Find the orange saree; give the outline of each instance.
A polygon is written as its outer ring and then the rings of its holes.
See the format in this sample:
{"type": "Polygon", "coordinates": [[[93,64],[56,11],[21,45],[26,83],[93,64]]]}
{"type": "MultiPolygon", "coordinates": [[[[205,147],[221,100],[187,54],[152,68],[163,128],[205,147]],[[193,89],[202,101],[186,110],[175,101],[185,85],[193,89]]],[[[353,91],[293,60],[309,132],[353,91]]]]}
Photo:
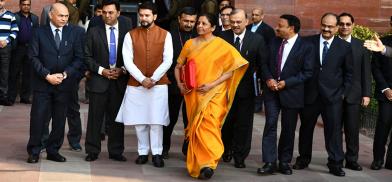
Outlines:
{"type": "Polygon", "coordinates": [[[248,62],[244,59],[236,49],[222,39],[217,37],[207,42],[197,42],[193,39],[187,41],[183,48],[177,62],[184,65],[188,59],[194,59],[196,64],[196,81],[198,86],[203,84],[212,82],[221,77],[224,73],[233,72],[233,74],[230,78],[203,94],[194,90],[184,96],[187,110],[187,115],[189,122],[185,131],[186,137],[189,142],[186,165],[190,176],[197,178],[200,174],[200,170],[205,167],[216,169],[218,162],[224,151],[224,147],[221,138],[221,128],[234,99],[235,93],[238,85],[248,66],[248,62]]]}

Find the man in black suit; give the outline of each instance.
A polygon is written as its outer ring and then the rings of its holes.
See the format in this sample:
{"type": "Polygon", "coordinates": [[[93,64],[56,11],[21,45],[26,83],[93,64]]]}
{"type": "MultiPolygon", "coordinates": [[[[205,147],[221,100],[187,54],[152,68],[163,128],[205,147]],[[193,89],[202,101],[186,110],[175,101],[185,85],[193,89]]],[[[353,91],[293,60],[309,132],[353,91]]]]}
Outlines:
{"type": "Polygon", "coordinates": [[[334,36],[338,30],[338,18],[336,14],[330,13],[325,13],[321,19],[321,34],[310,36],[308,40],[314,45],[316,53],[312,78],[305,83],[305,106],[301,112],[301,123],[299,141],[299,155],[293,168],[296,169],[302,169],[307,167],[311,160],[312,152],[313,132],[319,115],[321,114],[323,120],[326,149],[328,153],[328,164],[329,172],[337,176],[345,176],[345,172],[341,169],[344,158],[344,154],[342,146],[342,121],[343,99],[346,98],[350,89],[352,74],[352,50],[350,44],[343,40],[334,36]]]}
{"type": "MultiPolygon", "coordinates": [[[[263,8],[259,7],[252,9],[252,16],[251,18],[253,23],[247,26],[247,30],[249,30],[262,36],[264,39],[267,49],[269,49],[269,45],[271,41],[275,38],[275,33],[272,27],[271,27],[263,21],[264,17],[264,13],[263,8]]],[[[255,107],[254,112],[256,113],[262,111],[263,99],[264,98],[260,95],[255,98],[255,107]]],[[[261,79],[261,70],[256,70],[258,79],[261,79]]]]}
{"type": "Polygon", "coordinates": [[[295,132],[297,120],[300,111],[304,106],[304,91],[305,93],[304,83],[312,76],[315,53],[313,45],[306,41],[298,35],[300,28],[300,20],[295,16],[288,14],[280,16],[276,30],[278,38],[273,40],[270,45],[270,59],[262,63],[262,68],[263,80],[265,80],[267,88],[264,91],[264,97],[266,120],[263,134],[262,147],[263,160],[266,164],[261,168],[259,168],[257,172],[262,175],[274,173],[276,168],[276,161],[279,160],[279,170],[282,174],[291,175],[292,171],[290,165],[292,158],[294,146],[295,132]],[[281,121],[281,132],[278,147],[277,144],[277,125],[280,110],[282,112],[281,121]]]}
{"type": "Polygon", "coordinates": [[[234,7],[230,6],[224,6],[220,11],[220,19],[222,23],[223,24],[219,26],[214,30],[213,34],[217,36],[220,36],[223,31],[230,30],[231,28],[230,20],[229,17],[231,13],[234,9],[234,7]]]}
{"type": "Polygon", "coordinates": [[[103,13],[102,18],[104,22],[104,26],[96,26],[91,28],[88,32],[85,48],[86,63],[91,76],[86,82],[89,93],[89,108],[85,147],[87,155],[85,161],[95,161],[101,151],[101,129],[104,117],[108,127],[108,146],[109,158],[118,161],[126,161],[126,158],[122,155],[124,150],[124,125],[114,121],[122,101],[126,87],[127,81],[129,77],[125,70],[122,55],[122,47],[125,34],[131,29],[131,25],[126,21],[122,21],[118,18],[120,15],[120,6],[118,1],[114,0],[105,0],[102,2],[103,8],[103,13]]]}
{"type": "Polygon", "coordinates": [[[224,162],[229,162],[231,159],[231,154],[234,159],[234,166],[237,168],[244,168],[246,167],[244,162],[250,151],[253,125],[253,113],[254,107],[255,89],[253,76],[254,70],[259,69],[263,60],[266,59],[267,53],[265,49],[264,42],[262,37],[247,30],[246,31],[247,19],[245,11],[241,9],[234,9],[230,15],[230,22],[232,29],[224,32],[223,31],[221,37],[234,46],[249,63],[249,66],[239,85],[231,108],[222,129],[222,138],[225,149],[223,156],[224,162]]]}
{"type": "Polygon", "coordinates": [[[353,56],[353,74],[349,93],[343,102],[343,122],[346,145],[346,153],[345,155],[346,163],[345,167],[354,170],[361,171],[362,167],[357,163],[359,148],[359,130],[360,114],[361,104],[364,108],[370,103],[371,87],[371,69],[370,54],[363,45],[363,41],[353,37],[351,35],[354,25],[354,17],[348,13],[343,13],[339,15],[339,37],[344,40],[345,40],[351,44],[353,56]]]}
{"type": "Polygon", "coordinates": [[[45,123],[48,123],[52,118],[52,129],[46,147],[47,159],[59,162],[65,162],[66,158],[60,155],[58,151],[61,147],[64,137],[64,130],[67,108],[73,89],[76,89],[77,81],[83,58],[82,43],[84,31],[82,28],[70,25],[66,25],[68,21],[68,9],[62,4],[56,3],[52,5],[49,15],[50,21],[49,25],[41,27],[35,31],[30,44],[29,55],[32,65],[32,69],[33,101],[31,109],[30,128],[30,136],[27,148],[29,155],[27,162],[34,163],[38,162],[41,149],[41,140],[45,127],[45,123]]]}
{"type": "MultiPolygon", "coordinates": [[[[168,153],[170,149],[171,141],[171,137],[174,127],[177,122],[180,109],[182,104],[182,114],[183,118],[184,128],[186,128],[187,124],[187,119],[185,105],[183,101],[183,96],[180,92],[175,79],[174,71],[176,64],[172,64],[170,68],[167,73],[167,75],[171,83],[168,85],[169,115],[170,122],[168,126],[164,126],[163,131],[163,148],[162,155],[164,159],[168,159],[169,157],[168,153]]],[[[195,37],[194,27],[196,23],[197,14],[194,8],[190,7],[186,7],[181,10],[178,19],[179,28],[174,28],[169,32],[172,36],[173,48],[173,62],[176,62],[179,55],[185,42],[190,39],[195,37]]],[[[184,143],[182,151],[186,156],[187,148],[186,143],[184,143]]]]}
{"type": "Polygon", "coordinates": [[[13,104],[16,99],[18,91],[17,86],[19,82],[20,74],[22,73],[20,92],[19,91],[20,99],[20,103],[31,104],[30,97],[31,96],[30,73],[31,65],[27,55],[29,42],[33,33],[33,29],[39,28],[39,21],[37,16],[31,12],[31,0],[24,0],[19,2],[20,11],[16,12],[15,15],[16,22],[19,28],[17,39],[12,43],[16,45],[12,52],[10,67],[8,85],[8,90],[7,94],[9,102],[13,104]]]}
{"type": "MultiPolygon", "coordinates": [[[[390,140],[392,137],[391,129],[392,127],[392,117],[391,113],[392,107],[392,71],[391,73],[392,65],[392,57],[388,57],[379,53],[375,53],[377,54],[373,54],[372,69],[373,77],[376,83],[375,91],[374,92],[374,96],[378,101],[378,107],[379,107],[375,133],[373,145],[373,161],[371,165],[371,169],[376,170],[380,170],[384,163],[385,151],[385,147],[389,138],[390,140]]],[[[392,142],[389,142],[386,156],[385,169],[392,169],[392,142]]],[[[379,40],[386,46],[392,47],[392,36],[387,36],[379,40]]]]}
{"type": "Polygon", "coordinates": [[[263,21],[264,17],[264,13],[263,8],[259,7],[258,8],[254,8],[252,11],[252,15],[251,20],[252,18],[252,24],[247,25],[247,29],[253,32],[260,34],[264,38],[267,48],[270,43],[275,37],[275,32],[273,28],[263,21]]]}

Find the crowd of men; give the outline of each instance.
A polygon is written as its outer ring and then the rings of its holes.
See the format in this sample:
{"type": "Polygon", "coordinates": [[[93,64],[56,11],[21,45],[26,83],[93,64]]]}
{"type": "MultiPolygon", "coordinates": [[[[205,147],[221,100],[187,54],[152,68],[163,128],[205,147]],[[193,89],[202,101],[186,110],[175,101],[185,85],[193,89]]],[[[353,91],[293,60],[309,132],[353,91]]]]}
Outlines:
{"type": "MultiPolygon", "coordinates": [[[[274,30],[264,20],[263,8],[253,8],[250,19],[252,23],[248,22],[247,14],[234,8],[229,0],[213,1],[204,1],[195,7],[192,1],[157,1],[157,5],[146,1],[138,7],[140,26],[134,29],[131,20],[120,14],[120,4],[115,0],[104,0],[95,7],[95,16],[85,22],[83,18],[85,1],[63,0],[44,8],[40,22],[37,16],[30,12],[31,0],[20,0],[20,11],[12,13],[4,8],[6,1],[0,0],[0,105],[10,106],[15,103],[18,93],[18,84],[21,79],[19,95],[21,103],[31,104],[30,135],[27,147],[29,163],[38,163],[41,149],[46,149],[48,161],[66,162],[66,158],[58,153],[64,139],[64,127],[66,119],[70,128],[67,137],[72,150],[81,151],[80,141],[82,134],[78,98],[78,84],[83,77],[87,78],[86,86],[89,100],[89,109],[85,145],[86,161],[98,160],[101,149],[102,133],[107,133],[109,158],[118,161],[127,161],[124,155],[124,125],[135,125],[138,141],[138,153],[137,164],[146,164],[151,149],[153,166],[164,167],[164,159],[168,159],[171,145],[171,136],[181,109],[185,128],[187,123],[183,98],[176,84],[174,73],[175,63],[186,41],[196,36],[197,16],[198,11],[214,13],[219,16],[219,26],[215,30],[214,34],[232,44],[250,64],[238,88],[233,105],[222,128],[222,138],[225,148],[222,158],[224,162],[234,161],[234,168],[246,168],[245,161],[251,149],[254,110],[260,110],[263,98],[266,120],[262,140],[262,159],[265,164],[256,171],[261,175],[268,175],[277,172],[288,175],[293,173],[292,168],[298,170],[307,168],[311,161],[314,129],[320,114],[324,125],[325,147],[328,154],[328,170],[335,176],[346,176],[343,167],[361,172],[362,168],[358,163],[360,109],[369,105],[371,94],[371,76],[372,72],[376,85],[374,96],[379,102],[379,113],[374,140],[373,151],[374,160],[370,169],[378,170],[382,168],[392,169],[392,141],[385,152],[392,125],[392,89],[392,61],[390,57],[392,37],[388,36],[381,39],[384,46],[380,53],[374,53],[371,61],[371,53],[363,46],[364,42],[352,36],[354,17],[348,13],[325,13],[320,20],[320,34],[304,37],[299,35],[301,24],[298,17],[287,14],[281,15],[274,30]],[[291,166],[298,116],[300,120],[298,156],[291,166]],[[277,130],[279,115],[281,115],[281,134],[277,141],[277,130]],[[52,120],[52,127],[49,132],[49,121],[52,120]],[[343,132],[346,146],[343,147],[343,132]],[[86,29],[80,26],[81,20],[86,29]]],[[[188,142],[184,140],[182,151],[186,156],[188,142]]]]}

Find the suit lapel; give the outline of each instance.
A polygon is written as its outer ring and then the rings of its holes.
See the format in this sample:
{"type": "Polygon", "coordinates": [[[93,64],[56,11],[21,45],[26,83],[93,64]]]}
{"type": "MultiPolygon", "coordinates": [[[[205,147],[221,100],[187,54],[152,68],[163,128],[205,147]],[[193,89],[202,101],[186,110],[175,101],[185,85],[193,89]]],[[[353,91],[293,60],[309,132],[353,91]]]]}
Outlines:
{"type": "Polygon", "coordinates": [[[104,25],[103,28],[96,29],[98,30],[99,38],[101,38],[104,44],[105,49],[109,54],[108,43],[106,35],[106,28],[104,25]]]}
{"type": "Polygon", "coordinates": [[[248,52],[248,48],[250,43],[249,37],[250,39],[250,35],[249,31],[246,31],[243,39],[242,44],[241,50],[240,52],[242,56],[243,54],[243,57],[247,56],[248,52]]]}
{"type": "Polygon", "coordinates": [[[45,27],[47,28],[45,29],[47,33],[45,34],[47,35],[49,40],[53,47],[57,49],[56,46],[56,44],[54,40],[54,36],[50,26],[49,25],[45,27]]]}
{"type": "Polygon", "coordinates": [[[60,44],[59,50],[62,50],[62,47],[67,46],[67,44],[72,28],[68,25],[66,26],[64,26],[62,32],[62,36],[60,44]]]}
{"type": "Polygon", "coordinates": [[[293,61],[296,61],[293,58],[294,55],[297,51],[298,53],[299,47],[300,49],[301,40],[299,36],[298,36],[291,50],[290,51],[285,63],[283,67],[282,72],[283,73],[286,67],[286,65],[290,64],[292,60],[293,61]]]}
{"type": "Polygon", "coordinates": [[[323,65],[325,64],[329,64],[327,63],[331,60],[329,59],[332,54],[334,53],[335,49],[337,49],[337,45],[340,38],[336,36],[335,36],[327,52],[325,60],[323,60],[323,65]]]}

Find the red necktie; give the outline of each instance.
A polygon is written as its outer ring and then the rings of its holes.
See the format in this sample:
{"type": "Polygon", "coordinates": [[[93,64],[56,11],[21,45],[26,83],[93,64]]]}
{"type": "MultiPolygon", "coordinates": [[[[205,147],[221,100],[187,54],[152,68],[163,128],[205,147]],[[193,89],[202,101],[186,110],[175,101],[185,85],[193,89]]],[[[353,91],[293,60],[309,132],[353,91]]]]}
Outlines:
{"type": "Polygon", "coordinates": [[[286,43],[287,45],[287,40],[283,40],[279,48],[277,60],[276,71],[276,75],[278,80],[280,80],[281,66],[282,62],[282,58],[285,45],[286,43]]]}

